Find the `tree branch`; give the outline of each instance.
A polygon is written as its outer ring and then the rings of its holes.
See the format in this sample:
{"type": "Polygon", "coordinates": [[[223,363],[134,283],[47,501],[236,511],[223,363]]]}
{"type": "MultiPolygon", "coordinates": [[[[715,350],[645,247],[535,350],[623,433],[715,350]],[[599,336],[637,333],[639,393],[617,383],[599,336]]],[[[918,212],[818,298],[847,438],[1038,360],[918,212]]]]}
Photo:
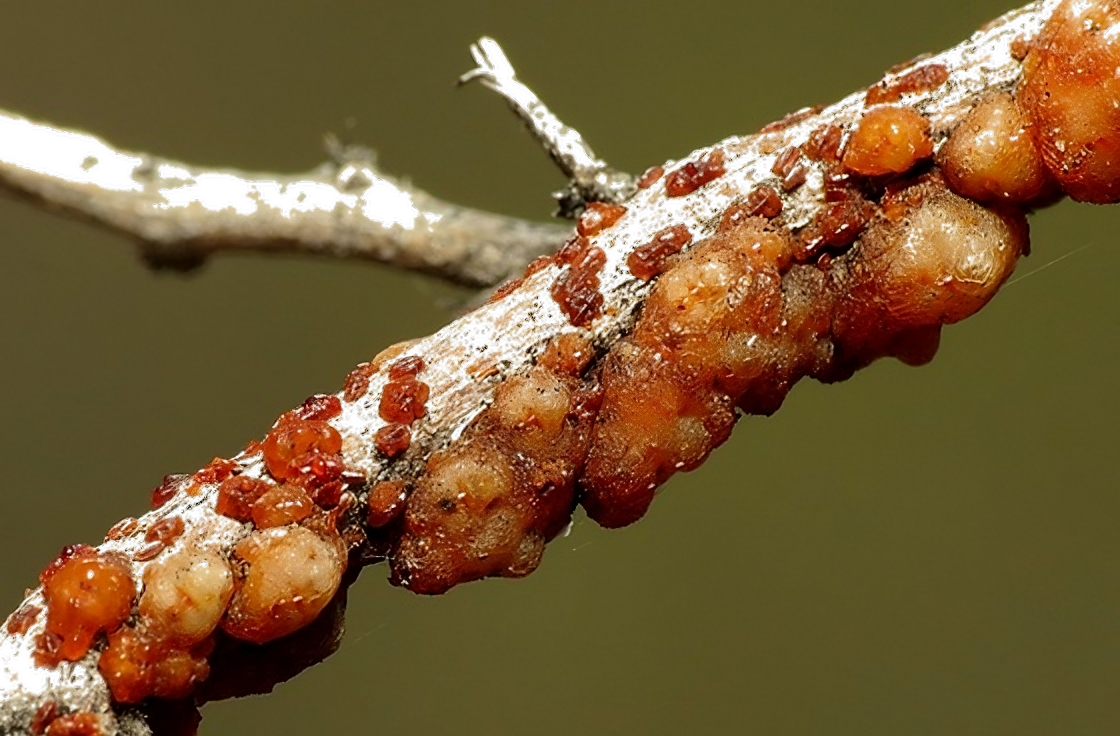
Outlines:
{"type": "Polygon", "coordinates": [[[578,131],[561,122],[530,88],[517,79],[515,70],[498,43],[486,36],[471,46],[471,53],[478,67],[460,77],[460,85],[476,80],[504,98],[514,112],[570,181],[569,187],[554,193],[559,205],[559,216],[572,217],[578,214],[586,203],[594,201],[616,203],[625,202],[636,190],[636,180],[631,175],[615,170],[597,156],[578,131]]]}
{"type": "Polygon", "coordinates": [[[665,170],[621,204],[590,203],[573,238],[553,257],[536,262],[487,304],[426,338],[393,347],[348,376],[344,390],[284,414],[262,444],[156,488],[156,511],[115,527],[100,549],[72,550],[51,565],[1,634],[0,729],[29,734],[32,717],[54,706],[68,718],[89,714],[104,732],[143,733],[147,727],[127,703],[149,695],[182,697],[213,667],[197,698],[222,697],[235,650],[265,654],[322,625],[311,652],[328,651],[338,611],[325,603],[363,563],[388,559],[394,583],[428,595],[476,578],[526,575],[539,563],[544,544],[562,530],[577,502],[607,528],[633,522],[645,512],[656,488],[674,473],[698,466],[729,434],[738,413],[772,413],[798,379],[837,381],[884,355],[917,365],[932,360],[942,327],[976,313],[1004,283],[1027,244],[1025,214],[1065,194],[1101,204],[1120,200],[1120,179],[1107,156],[1120,139],[1118,91],[1100,89],[1120,56],[1111,39],[1120,15],[1113,3],[1038,2],[1002,17],[948,52],[898,68],[877,85],[820,111],[803,111],[743,139],[731,138],[665,170]],[[90,611],[117,615],[96,627],[59,624],[72,581],[85,574],[111,581],[91,601],[90,611]],[[1106,123],[1079,139],[1056,122],[1073,115],[1106,123]],[[170,578],[190,604],[169,605],[161,592],[170,578]],[[1100,80],[1070,76],[1085,63],[1070,48],[1088,56],[1100,80]],[[159,670],[164,661],[179,662],[191,675],[159,670]]]}
{"type": "Polygon", "coordinates": [[[334,147],[335,160],[303,175],[250,174],[228,169],[208,169],[135,152],[119,150],[86,133],[64,130],[0,111],[0,183],[11,192],[48,207],[107,227],[137,239],[143,256],[154,265],[184,268],[197,265],[212,253],[226,251],[286,252],[377,261],[434,275],[468,286],[492,286],[517,272],[535,257],[553,252],[571,232],[567,226],[532,223],[447,203],[378,172],[369,152],[357,147],[334,147]]]}

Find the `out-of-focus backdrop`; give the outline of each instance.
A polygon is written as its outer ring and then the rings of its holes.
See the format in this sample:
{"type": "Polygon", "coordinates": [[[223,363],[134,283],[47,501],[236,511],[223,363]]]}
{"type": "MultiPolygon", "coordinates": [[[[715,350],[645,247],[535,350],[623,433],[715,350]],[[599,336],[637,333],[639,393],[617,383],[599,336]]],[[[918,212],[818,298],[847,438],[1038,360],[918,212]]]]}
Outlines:
{"type": "MultiPolygon", "coordinates": [[[[946,332],[940,356],[926,369],[882,362],[841,386],[801,385],[773,419],[749,418],[701,470],[672,480],[641,524],[607,532],[579,516],[570,536],[553,542],[540,569],[527,580],[478,582],[429,600],[389,586],[383,568],[368,568],[351,591],[346,640],[338,654],[266,696],[205,706],[202,734],[890,734],[1114,734],[1120,732],[1120,487],[1117,480],[1120,209],[1064,204],[1032,219],[1034,252],[989,309],[946,332]]],[[[377,148],[382,166],[449,200],[529,218],[547,219],[559,176],[494,94],[451,85],[471,64],[467,45],[485,33],[500,40],[526,80],[608,160],[632,172],[873,82],[894,63],[957,43],[1013,2],[905,3],[889,0],[473,2],[21,2],[5,2],[0,33],[0,107],[102,135],[120,145],[205,164],[283,171],[306,170],[321,161],[324,133],[377,148]]],[[[429,333],[449,321],[470,294],[378,266],[281,257],[219,257],[189,276],[147,271],[124,239],[0,199],[0,433],[0,608],[10,612],[43,565],[67,542],[98,542],[114,520],[146,510],[148,489],[165,473],[192,470],[262,434],[276,415],[315,391],[335,391],[350,368],[394,341],[429,333]]]]}

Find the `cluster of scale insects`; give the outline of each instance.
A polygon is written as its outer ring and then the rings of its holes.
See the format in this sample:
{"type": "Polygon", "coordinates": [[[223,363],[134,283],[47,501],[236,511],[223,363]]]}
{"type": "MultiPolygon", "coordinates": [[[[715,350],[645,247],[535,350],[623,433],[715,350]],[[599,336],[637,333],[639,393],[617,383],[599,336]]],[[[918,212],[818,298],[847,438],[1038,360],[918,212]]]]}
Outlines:
{"type": "MultiPolygon", "coordinates": [[[[986,305],[1028,249],[1027,212],[1066,196],[1104,204],[1120,200],[1120,45],[1110,33],[1120,26],[1120,9],[1106,0],[1066,1],[1036,39],[1017,39],[1012,49],[1025,68],[1016,92],[996,92],[978,103],[938,146],[930,122],[901,99],[948,83],[949,71],[933,61],[895,70],[868,91],[864,113],[850,126],[822,124],[803,145],[778,149],[772,182],[752,190],[724,212],[715,235],[698,243],[684,223],[668,227],[630,254],[627,264],[634,278],[655,283],[632,330],[605,352],[595,350],[587,330],[604,312],[599,275],[607,259],[594,238],[627,216],[626,206],[591,202],[578,220],[577,235],[554,255],[540,259],[491,298],[501,300],[546,266],[562,267],[550,291],[573,328],[550,342],[528,371],[501,382],[491,403],[449,447],[432,455],[418,475],[373,483],[344,463],[342,437],[331,423],[348,403],[366,396],[373,376],[387,370],[374,446],[387,462],[406,452],[429,397],[424,357],[395,346],[350,374],[340,395],[316,396],[280,418],[261,443],[253,442],[234,460],[217,459],[192,476],[169,476],[153,493],[153,507],[217,486],[215,512],[250,529],[228,554],[191,537],[181,517],[171,516],[145,527],[129,518],[112,528],[107,539],[141,538],[142,544],[131,557],[82,545],[69,547],[41,573],[44,607],[26,604],[6,621],[9,634],[26,634],[44,617],[35,642],[38,664],[52,666],[95,653],[115,703],[187,698],[209,674],[209,658],[219,636],[261,645],[288,636],[313,622],[339,590],[352,550],[362,547],[390,560],[393,581],[419,593],[440,593],[459,583],[490,576],[523,576],[537,567],[546,543],[566,527],[577,504],[607,528],[631,524],[646,512],[657,488],[676,472],[694,469],[729,435],[740,413],[771,414],[803,376],[835,382],[885,355],[917,366],[934,358],[942,326],[964,319],[986,305]],[[812,222],[794,232],[782,222],[783,198],[805,184],[810,166],[821,168],[826,203],[812,222]]],[[[685,197],[725,175],[725,152],[718,147],[670,171],[654,166],[638,182],[641,189],[663,187],[666,198],[685,197]]],[[[99,734],[95,713],[63,713],[50,701],[37,714],[30,731],[54,736],[99,734]]],[[[815,112],[807,110],[761,131],[770,137],[815,112]]]]}

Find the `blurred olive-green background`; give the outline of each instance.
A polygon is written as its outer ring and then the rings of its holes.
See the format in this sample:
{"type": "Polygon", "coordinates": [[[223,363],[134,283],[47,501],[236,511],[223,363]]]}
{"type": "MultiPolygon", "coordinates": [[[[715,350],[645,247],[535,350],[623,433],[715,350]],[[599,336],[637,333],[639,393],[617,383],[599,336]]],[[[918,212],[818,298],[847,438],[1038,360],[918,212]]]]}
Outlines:
{"type": "MultiPolygon", "coordinates": [[[[1114,734],[1120,732],[1120,491],[1117,480],[1120,210],[1064,204],[1033,218],[1034,253],[988,310],[946,331],[940,356],[923,370],[884,362],[840,386],[801,385],[773,419],[749,419],[700,471],[671,481],[645,521],[608,533],[581,517],[528,580],[479,582],[429,600],[388,586],[383,568],[368,569],[351,591],[347,638],[338,654],[267,696],[206,706],[202,734],[1114,734]]],[[[901,3],[896,0],[639,2],[68,2],[4,2],[0,39],[0,107],[99,134],[120,145],[204,164],[291,171],[318,164],[325,132],[377,147],[384,168],[452,201],[543,220],[560,179],[498,99],[480,88],[453,90],[455,76],[471,68],[467,45],[483,33],[499,38],[526,80],[607,159],[632,172],[873,82],[893,63],[956,43],[1011,2],[901,3]]],[[[263,433],[275,415],[316,391],[337,389],[348,369],[392,342],[436,330],[470,294],[382,267],[291,258],[219,257],[189,277],[146,271],[125,239],[0,199],[0,384],[3,394],[0,608],[10,610],[59,546],[98,540],[114,520],[145,510],[148,490],[165,472],[189,471],[263,433]]]]}

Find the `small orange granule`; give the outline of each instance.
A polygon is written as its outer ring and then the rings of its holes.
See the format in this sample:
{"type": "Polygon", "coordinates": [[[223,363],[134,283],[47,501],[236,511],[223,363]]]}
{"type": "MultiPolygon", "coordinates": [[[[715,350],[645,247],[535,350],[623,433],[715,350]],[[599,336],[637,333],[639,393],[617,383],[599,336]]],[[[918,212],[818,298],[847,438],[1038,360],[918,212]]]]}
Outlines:
{"type": "Polygon", "coordinates": [[[348,402],[353,402],[365,395],[369,388],[371,376],[377,371],[370,362],[365,362],[358,365],[347,377],[344,382],[343,391],[343,399],[348,402]]]}
{"type": "Polygon", "coordinates": [[[579,327],[587,327],[602,314],[604,298],[599,289],[600,283],[599,275],[606,262],[606,253],[598,247],[588,247],[590,243],[581,237],[574,241],[581,249],[562,249],[557,255],[558,260],[563,259],[571,265],[558,276],[550,288],[551,296],[568,318],[571,325],[579,327]]]}
{"type": "Polygon", "coordinates": [[[312,451],[296,458],[291,462],[289,467],[297,471],[296,482],[304,487],[313,486],[317,482],[321,483],[337,480],[345,470],[345,466],[340,456],[323,454],[317,451],[312,451]]]}
{"type": "Polygon", "coordinates": [[[905,173],[921,161],[933,156],[933,142],[931,138],[929,122],[915,110],[906,107],[883,105],[868,109],[858,123],[845,149],[842,162],[846,170],[865,176],[879,176],[905,173]]]}
{"type": "Polygon", "coordinates": [[[660,231],[654,235],[651,241],[637,248],[628,256],[627,265],[632,275],[642,280],[647,281],[660,274],[666,267],[668,260],[679,252],[692,241],[692,234],[686,226],[678,224],[660,231]]]}
{"type": "Polygon", "coordinates": [[[931,92],[949,80],[949,65],[942,62],[929,62],[909,68],[901,74],[893,76],[889,74],[867,92],[864,98],[865,105],[892,104],[903,99],[903,96],[913,97],[931,92]]]}
{"type": "Polygon", "coordinates": [[[279,481],[298,476],[298,468],[292,467],[292,461],[310,452],[317,452],[327,455],[335,455],[341,451],[342,439],[338,431],[324,421],[318,420],[303,420],[290,414],[284,414],[267,436],[263,444],[263,452],[266,465],[271,475],[279,481]]]}
{"type": "Polygon", "coordinates": [[[44,736],[103,736],[102,719],[94,713],[83,711],[59,716],[52,720],[46,728],[44,736]]]}
{"type": "Polygon", "coordinates": [[[782,213],[782,198],[773,187],[769,187],[764,185],[750,190],[745,204],[747,216],[753,216],[766,217],[769,221],[782,213]]]}
{"type": "Polygon", "coordinates": [[[42,736],[45,732],[47,728],[59,715],[57,702],[49,700],[39,707],[34,716],[31,723],[31,732],[32,736],[42,736]]]}
{"type": "Polygon", "coordinates": [[[590,237],[614,225],[626,212],[627,208],[621,205],[599,202],[590,202],[586,207],[577,224],[577,231],[581,236],[590,237]]]}
{"type": "Polygon", "coordinates": [[[807,171],[800,161],[802,157],[802,149],[796,145],[787,148],[779,154],[772,168],[772,173],[779,177],[782,190],[786,192],[792,192],[806,182],[807,171]]]}
{"type": "Polygon", "coordinates": [[[537,360],[537,365],[541,366],[559,376],[579,377],[586,369],[588,365],[595,355],[594,347],[588,339],[577,333],[571,332],[562,334],[550,340],[544,351],[537,360]]]}
{"type": "Polygon", "coordinates": [[[8,617],[8,625],[4,627],[4,631],[7,631],[10,636],[21,636],[27,633],[32,624],[38,621],[39,614],[43,612],[43,606],[38,606],[33,603],[26,603],[15,610],[17,611],[8,617]]]}
{"type": "Polygon", "coordinates": [[[252,504],[273,486],[269,483],[258,478],[243,475],[230,478],[223,482],[219,488],[218,496],[215,507],[215,513],[240,521],[245,522],[250,521],[252,504]]]}
{"type": "Polygon", "coordinates": [[[368,501],[367,523],[370,527],[377,528],[384,527],[397,518],[404,507],[404,503],[407,493],[407,483],[402,480],[392,480],[378,483],[370,490],[368,501]]]}
{"type": "Polygon", "coordinates": [[[145,534],[146,545],[135,554],[135,559],[142,561],[151,560],[172,544],[183,534],[185,527],[183,519],[178,516],[172,516],[161,520],[152,525],[145,534]]]}
{"type": "Polygon", "coordinates": [[[232,460],[228,460],[223,457],[216,457],[202,469],[190,477],[186,492],[188,496],[197,496],[204,486],[214,483],[220,483],[232,475],[240,466],[232,460]]]}
{"type": "Polygon", "coordinates": [[[137,591],[128,562],[109,552],[98,552],[82,543],[65,549],[39,576],[47,606],[47,630],[39,636],[36,651],[39,661],[54,668],[61,660],[75,661],[83,658],[98,634],[115,630],[129,615],[137,591]]]}
{"type": "Polygon", "coordinates": [[[664,166],[656,165],[646,170],[636,183],[639,190],[647,189],[652,186],[661,179],[665,172],[664,166]]]}
{"type": "Polygon", "coordinates": [[[761,128],[759,132],[762,135],[779,132],[806,120],[819,113],[822,108],[818,106],[812,106],[799,109],[786,115],[779,120],[770,123],[761,128]]]}
{"type": "Polygon", "coordinates": [[[803,152],[807,158],[814,161],[831,162],[839,161],[843,138],[843,128],[833,124],[827,124],[817,128],[811,133],[807,142],[802,148],[803,152]]]}
{"type": "Polygon", "coordinates": [[[670,197],[679,197],[689,194],[726,173],[724,152],[717,148],[712,150],[696,162],[687,162],[666,176],[665,187],[666,195],[670,197]]]}
{"type": "Polygon", "coordinates": [[[375,448],[389,459],[395,458],[407,451],[411,443],[411,431],[407,424],[392,423],[380,428],[375,434],[374,440],[375,448]]]}
{"type": "Polygon", "coordinates": [[[430,387],[425,383],[410,376],[404,376],[399,380],[391,380],[384,388],[379,405],[379,414],[384,421],[410,424],[416,419],[423,417],[426,413],[425,405],[430,395],[430,387]]]}
{"type": "Polygon", "coordinates": [[[151,503],[152,511],[160,509],[179,492],[179,487],[184,484],[188,476],[182,474],[164,475],[164,481],[151,490],[151,503]]]}
{"type": "Polygon", "coordinates": [[[414,378],[425,369],[425,361],[421,356],[411,355],[400,358],[390,365],[388,375],[390,381],[399,381],[409,377],[414,378]]]}
{"type": "Polygon", "coordinates": [[[720,229],[726,229],[729,225],[733,225],[746,218],[757,216],[772,219],[778,216],[783,211],[783,203],[780,196],[776,190],[768,186],[760,186],[749,193],[744,201],[731,206],[721,215],[720,229]]]}
{"type": "Polygon", "coordinates": [[[501,286],[495,289],[493,294],[486,300],[486,304],[492,304],[505,298],[521,287],[525,280],[546,269],[554,262],[551,255],[540,255],[534,258],[525,269],[521,276],[508,280],[501,286]]]}
{"type": "Polygon", "coordinates": [[[850,192],[848,197],[829,203],[825,210],[814,221],[813,233],[824,245],[841,248],[851,244],[866,229],[875,213],[875,207],[856,192],[850,192]]]}
{"type": "Polygon", "coordinates": [[[125,538],[137,530],[139,526],[139,520],[133,517],[127,517],[119,521],[110,528],[106,534],[105,541],[113,541],[125,538]]]}
{"type": "Polygon", "coordinates": [[[341,412],[341,400],[335,395],[316,394],[308,398],[296,411],[297,417],[307,420],[327,420],[337,417],[341,412]]]}
{"type": "Polygon", "coordinates": [[[285,484],[270,489],[253,503],[251,513],[252,522],[260,529],[283,526],[301,521],[309,517],[317,510],[312,500],[304,490],[294,485],[285,484]]]}

